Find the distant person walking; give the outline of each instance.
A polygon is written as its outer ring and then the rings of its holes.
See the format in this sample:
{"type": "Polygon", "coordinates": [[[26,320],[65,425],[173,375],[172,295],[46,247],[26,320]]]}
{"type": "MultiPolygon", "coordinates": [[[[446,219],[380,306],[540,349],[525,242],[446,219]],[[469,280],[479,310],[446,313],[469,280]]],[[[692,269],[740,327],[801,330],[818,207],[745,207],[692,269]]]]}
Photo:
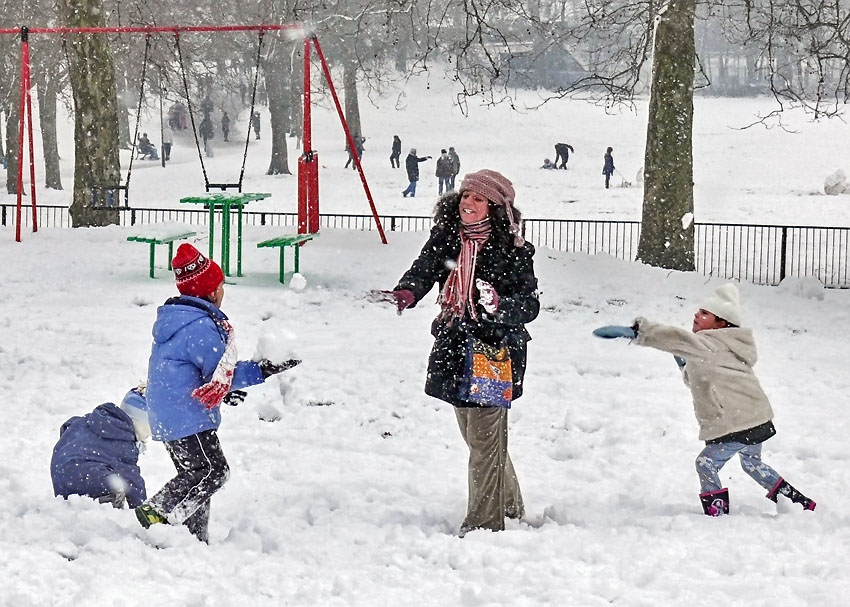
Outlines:
{"type": "Polygon", "coordinates": [[[436,162],[436,169],[435,174],[438,178],[439,184],[439,195],[443,195],[444,187],[446,192],[451,191],[452,163],[451,158],[446,149],[441,149],[441,155],[436,162]]]}
{"type": "Polygon", "coordinates": [[[459,173],[461,164],[459,156],[456,151],[454,147],[449,147],[448,153],[452,161],[452,174],[450,179],[450,183],[451,189],[455,189],[455,179],[459,173]]]}
{"type": "Polygon", "coordinates": [[[225,111],[221,119],[221,126],[223,137],[223,142],[228,142],[229,138],[229,133],[231,120],[227,112],[225,111]]]}
{"type": "Polygon", "coordinates": [[[394,135],[391,151],[390,160],[392,168],[400,168],[401,141],[398,135],[394,135]]]}
{"type": "MultiPolygon", "coordinates": [[[[355,143],[355,149],[357,153],[357,158],[362,161],[362,158],[364,149],[364,145],[366,138],[359,135],[354,135],[353,139],[355,143]]],[[[353,154],[351,153],[350,146],[346,143],[346,150],[348,153],[348,159],[344,168],[348,168],[351,164],[351,168],[355,170],[357,169],[353,154]]]]}
{"type": "Polygon", "coordinates": [[[554,147],[556,152],[555,164],[556,168],[567,169],[567,164],[570,152],[574,153],[574,149],[571,145],[564,143],[556,143],[554,147]],[[557,166],[560,159],[561,165],[557,166]]]}
{"type": "Polygon", "coordinates": [[[211,120],[209,114],[205,114],[205,116],[201,122],[199,128],[199,134],[203,140],[203,148],[207,157],[211,157],[214,156],[210,142],[214,136],[214,128],[211,120]]]}
{"type": "Polygon", "coordinates": [[[166,162],[170,160],[170,154],[173,143],[173,132],[171,128],[167,126],[163,129],[162,134],[162,148],[163,158],[166,162]]]}
{"type": "Polygon", "coordinates": [[[410,196],[415,197],[417,183],[419,179],[419,169],[418,164],[432,158],[431,156],[421,157],[417,157],[417,151],[415,148],[411,148],[410,152],[406,158],[406,168],[409,184],[407,188],[402,193],[404,197],[410,196]]]}
{"type": "Polygon", "coordinates": [[[609,190],[609,185],[610,179],[615,169],[614,163],[612,155],[613,148],[609,146],[606,151],[604,158],[603,174],[605,177],[605,188],[609,190]]]}
{"type": "Polygon", "coordinates": [[[251,118],[251,125],[254,131],[255,135],[255,140],[260,140],[261,138],[260,134],[261,130],[260,116],[259,112],[255,112],[251,118]]]}

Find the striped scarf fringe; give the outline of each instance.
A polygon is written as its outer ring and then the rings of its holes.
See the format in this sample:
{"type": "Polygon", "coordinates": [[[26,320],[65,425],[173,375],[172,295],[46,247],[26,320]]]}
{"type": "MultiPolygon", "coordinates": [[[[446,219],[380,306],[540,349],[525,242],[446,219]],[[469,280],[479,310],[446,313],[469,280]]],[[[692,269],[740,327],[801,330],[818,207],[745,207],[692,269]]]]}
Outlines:
{"type": "Polygon", "coordinates": [[[489,217],[478,222],[470,224],[461,224],[461,250],[455,267],[450,273],[438,300],[442,310],[440,317],[452,322],[463,317],[467,311],[473,320],[478,320],[474,298],[474,279],[478,252],[490,236],[492,230],[489,217]]]}

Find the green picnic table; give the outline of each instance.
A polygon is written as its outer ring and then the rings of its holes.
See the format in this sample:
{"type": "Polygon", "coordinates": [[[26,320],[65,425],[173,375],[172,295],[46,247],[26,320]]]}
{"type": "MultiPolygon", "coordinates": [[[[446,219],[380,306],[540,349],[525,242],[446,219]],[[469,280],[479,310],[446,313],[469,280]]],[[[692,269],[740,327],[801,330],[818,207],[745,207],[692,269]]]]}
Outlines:
{"type": "Polygon", "coordinates": [[[217,211],[221,211],[221,255],[220,260],[223,272],[226,276],[230,276],[231,216],[231,209],[236,207],[237,213],[237,276],[242,276],[242,251],[243,207],[251,201],[262,200],[271,196],[271,193],[211,193],[202,195],[181,198],[178,202],[189,204],[204,204],[209,210],[209,257],[214,260],[215,216],[217,211]]]}

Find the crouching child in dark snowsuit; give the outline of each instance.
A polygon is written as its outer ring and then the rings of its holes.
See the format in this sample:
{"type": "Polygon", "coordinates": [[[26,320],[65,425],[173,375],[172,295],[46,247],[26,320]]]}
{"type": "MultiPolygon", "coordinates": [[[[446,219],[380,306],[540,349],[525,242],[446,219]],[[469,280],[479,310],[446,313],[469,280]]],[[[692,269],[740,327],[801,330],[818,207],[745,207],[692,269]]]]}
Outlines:
{"type": "Polygon", "coordinates": [[[229,479],[229,467],[217,437],[217,430],[221,422],[220,403],[229,402],[227,394],[240,388],[263,383],[268,376],[294,366],[299,360],[276,365],[268,361],[238,361],[233,329],[220,307],[224,297],[224,277],[220,267],[189,244],[181,244],[172,263],[180,296],[169,299],[158,309],[153,331],[153,343],[148,372],[147,398],[153,439],[164,442],[178,474],[149,500],[136,509],[136,516],[144,527],[157,523],[183,524],[200,540],[207,543],[211,496],[229,479]]]}
{"type": "Polygon", "coordinates": [[[138,506],[146,499],[145,484],[137,464],[139,453],[139,443],[144,442],[151,434],[147,416],[145,399],[143,395],[144,386],[129,391],[120,406],[110,403],[101,404],[90,413],[67,420],[60,429],[60,438],[54,448],[51,463],[51,476],[55,495],[67,498],[71,495],[87,496],[120,509],[127,503],[132,509],[138,506]]]}
{"type": "Polygon", "coordinates": [[[634,338],[637,344],[672,353],[683,372],[684,381],[691,391],[695,414],[700,428],[699,439],[706,442],[695,463],[701,486],[700,498],[705,515],[716,516],[729,513],[729,491],[720,484],[719,471],[737,453],[744,471],[767,491],[766,497],[775,502],[783,495],[806,510],[815,510],[816,503],[798,491],[761,459],[762,443],[776,434],[772,408],[753,371],[757,356],[752,330],[740,327],[742,318],[738,289],[731,283],[727,283],[701,304],[694,317],[691,333],[676,327],[657,324],[639,317],[631,328],[625,326],[622,336],[634,338]]]}

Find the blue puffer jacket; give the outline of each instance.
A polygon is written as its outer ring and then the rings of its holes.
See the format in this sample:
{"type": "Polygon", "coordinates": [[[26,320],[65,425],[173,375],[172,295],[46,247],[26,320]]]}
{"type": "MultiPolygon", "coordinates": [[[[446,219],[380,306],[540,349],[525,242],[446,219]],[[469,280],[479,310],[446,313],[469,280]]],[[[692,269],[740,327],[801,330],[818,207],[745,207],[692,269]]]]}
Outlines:
{"type": "MultiPolygon", "coordinates": [[[[149,362],[146,397],[150,424],[153,438],[160,441],[173,441],[204,431],[218,428],[221,420],[220,406],[207,411],[204,404],[191,396],[192,391],[209,381],[225,350],[226,334],[213,319],[226,320],[227,316],[210,301],[190,296],[183,296],[170,299],[158,309],[153,329],[153,345],[149,362]]],[[[231,391],[262,383],[264,379],[258,363],[253,361],[238,361],[231,386],[231,391]]]]}
{"type": "Polygon", "coordinates": [[[60,431],[60,438],[54,449],[51,464],[51,474],[55,496],[84,495],[97,499],[114,491],[107,478],[117,474],[126,483],[126,496],[129,506],[134,508],[146,500],[145,484],[137,464],[139,454],[132,419],[113,403],[105,403],[95,408],[91,413],[69,419],[63,425],[60,431]]]}

